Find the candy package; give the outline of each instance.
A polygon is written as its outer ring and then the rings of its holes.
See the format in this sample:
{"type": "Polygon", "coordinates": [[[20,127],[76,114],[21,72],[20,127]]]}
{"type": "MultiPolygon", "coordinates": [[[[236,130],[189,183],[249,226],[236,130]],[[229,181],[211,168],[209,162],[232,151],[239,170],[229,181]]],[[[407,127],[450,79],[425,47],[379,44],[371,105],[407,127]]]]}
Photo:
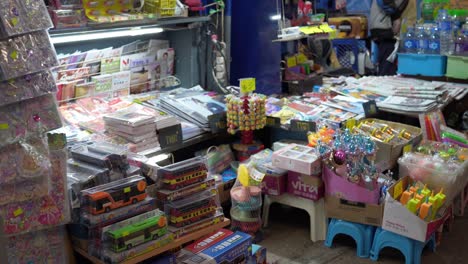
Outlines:
{"type": "Polygon", "coordinates": [[[58,65],[58,61],[56,57],[54,49],[50,42],[49,37],[46,31],[39,31],[32,33],[18,36],[5,40],[0,41],[0,80],[7,80],[28,74],[45,70],[58,65]]]}
{"type": "Polygon", "coordinates": [[[0,106],[36,97],[41,96],[47,94],[56,92],[57,90],[54,79],[51,72],[47,71],[27,75],[6,81],[0,82],[0,106]]]}
{"type": "Polygon", "coordinates": [[[21,139],[33,136],[62,127],[62,124],[53,95],[50,94],[19,102],[15,104],[11,104],[0,108],[0,146],[8,145],[21,139]]]}
{"type": "Polygon", "coordinates": [[[11,235],[40,230],[67,223],[70,219],[70,214],[68,198],[66,191],[66,169],[67,153],[65,149],[66,140],[64,134],[48,135],[49,149],[49,156],[51,163],[50,188],[47,195],[37,199],[19,202],[14,202],[0,206],[0,217],[2,217],[4,222],[3,226],[5,235],[11,235]]]}
{"type": "Polygon", "coordinates": [[[0,38],[7,38],[13,36],[51,28],[53,26],[47,11],[44,1],[18,0],[10,0],[6,1],[0,1],[0,38]]]}

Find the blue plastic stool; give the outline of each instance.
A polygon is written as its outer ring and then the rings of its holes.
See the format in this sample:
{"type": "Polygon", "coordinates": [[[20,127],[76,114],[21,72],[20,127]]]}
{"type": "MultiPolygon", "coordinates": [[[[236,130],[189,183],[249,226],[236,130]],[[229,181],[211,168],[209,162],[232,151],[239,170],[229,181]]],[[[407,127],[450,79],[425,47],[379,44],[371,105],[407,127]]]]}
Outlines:
{"type": "Polygon", "coordinates": [[[428,241],[422,242],[405,237],[389,231],[383,230],[382,228],[378,228],[376,232],[374,237],[373,244],[371,252],[371,260],[377,261],[379,256],[380,250],[386,247],[391,247],[399,250],[404,255],[406,260],[405,263],[408,264],[421,264],[421,255],[425,245],[429,244],[431,250],[434,252],[436,247],[435,233],[431,235],[428,241]]]}
{"type": "Polygon", "coordinates": [[[370,254],[370,250],[372,246],[372,242],[374,234],[376,228],[372,226],[350,222],[342,220],[335,219],[331,219],[328,228],[327,236],[325,242],[325,246],[331,247],[333,242],[334,237],[339,234],[344,234],[350,236],[355,240],[357,248],[357,255],[362,258],[368,258],[370,254]]]}

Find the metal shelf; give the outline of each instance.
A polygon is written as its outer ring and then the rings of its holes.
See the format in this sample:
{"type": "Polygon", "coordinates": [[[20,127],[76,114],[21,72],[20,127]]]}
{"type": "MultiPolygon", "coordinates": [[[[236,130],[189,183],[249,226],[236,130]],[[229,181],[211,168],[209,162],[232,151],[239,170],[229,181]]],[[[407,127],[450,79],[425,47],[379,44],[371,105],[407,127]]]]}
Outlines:
{"type": "Polygon", "coordinates": [[[202,16],[200,17],[186,17],[151,19],[134,20],[113,22],[114,23],[90,23],[85,27],[76,28],[58,29],[53,29],[49,30],[49,34],[52,36],[64,35],[81,34],[88,32],[97,32],[102,31],[117,30],[128,29],[138,27],[165,27],[174,26],[182,24],[201,23],[210,21],[210,16],[202,16]]]}

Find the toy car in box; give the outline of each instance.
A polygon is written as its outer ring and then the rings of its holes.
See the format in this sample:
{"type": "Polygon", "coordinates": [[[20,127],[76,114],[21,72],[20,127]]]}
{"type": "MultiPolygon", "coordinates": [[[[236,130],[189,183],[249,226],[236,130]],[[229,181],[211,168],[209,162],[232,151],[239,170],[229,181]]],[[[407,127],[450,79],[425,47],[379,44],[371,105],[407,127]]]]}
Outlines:
{"type": "Polygon", "coordinates": [[[158,172],[158,177],[161,181],[164,189],[174,190],[182,188],[190,185],[196,183],[203,181],[207,178],[208,174],[208,170],[206,166],[206,160],[201,157],[196,157],[191,159],[190,159],[169,165],[159,169],[158,172]]]}
{"type": "Polygon", "coordinates": [[[168,216],[170,225],[177,227],[182,227],[199,221],[203,219],[211,217],[215,215],[218,209],[218,205],[216,189],[211,189],[213,190],[208,190],[200,194],[196,194],[185,199],[173,202],[166,204],[165,209],[166,213],[168,216]]]}

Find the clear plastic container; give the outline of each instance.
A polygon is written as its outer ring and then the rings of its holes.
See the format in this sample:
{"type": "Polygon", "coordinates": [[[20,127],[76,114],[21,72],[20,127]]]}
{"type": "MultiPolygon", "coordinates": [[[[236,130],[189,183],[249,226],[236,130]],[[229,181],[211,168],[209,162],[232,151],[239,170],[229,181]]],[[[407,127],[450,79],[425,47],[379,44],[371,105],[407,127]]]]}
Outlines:
{"type": "Polygon", "coordinates": [[[423,25],[418,25],[416,28],[417,49],[417,52],[420,54],[427,54],[429,50],[429,37],[425,28],[423,25]]]}
{"type": "Polygon", "coordinates": [[[201,157],[196,157],[187,160],[176,163],[160,168],[157,173],[159,181],[164,189],[172,190],[176,190],[203,181],[207,178],[208,174],[208,170],[206,164],[206,160],[201,157]]]}
{"type": "Polygon", "coordinates": [[[404,48],[404,52],[409,53],[416,53],[417,51],[417,44],[415,32],[415,28],[413,27],[408,27],[407,30],[406,34],[404,36],[403,42],[404,48]]]}
{"type": "Polygon", "coordinates": [[[201,182],[193,184],[177,190],[159,190],[156,192],[156,196],[160,202],[167,202],[179,200],[183,199],[195,194],[214,187],[216,182],[214,178],[209,178],[201,182]]]}
{"type": "Polygon", "coordinates": [[[189,225],[210,217],[214,216],[218,210],[219,205],[219,201],[217,195],[216,189],[212,189],[204,192],[200,194],[196,194],[185,199],[173,202],[170,202],[165,205],[165,211],[168,217],[169,225],[177,227],[181,227],[189,225]]]}
{"type": "Polygon", "coordinates": [[[129,178],[126,178],[92,188],[81,191],[82,200],[81,203],[81,208],[89,213],[96,215],[109,212],[116,209],[143,201],[147,197],[146,188],[147,184],[143,176],[133,176],[129,178]]]}
{"type": "Polygon", "coordinates": [[[430,54],[440,54],[440,34],[439,30],[437,26],[435,26],[431,28],[430,37],[429,35],[428,52],[430,54]]]}
{"type": "Polygon", "coordinates": [[[452,19],[449,15],[447,11],[448,10],[442,9],[439,11],[438,20],[438,25],[440,32],[441,48],[440,46],[441,54],[444,55],[449,55],[454,51],[452,50],[453,40],[452,23],[452,19]]]}

